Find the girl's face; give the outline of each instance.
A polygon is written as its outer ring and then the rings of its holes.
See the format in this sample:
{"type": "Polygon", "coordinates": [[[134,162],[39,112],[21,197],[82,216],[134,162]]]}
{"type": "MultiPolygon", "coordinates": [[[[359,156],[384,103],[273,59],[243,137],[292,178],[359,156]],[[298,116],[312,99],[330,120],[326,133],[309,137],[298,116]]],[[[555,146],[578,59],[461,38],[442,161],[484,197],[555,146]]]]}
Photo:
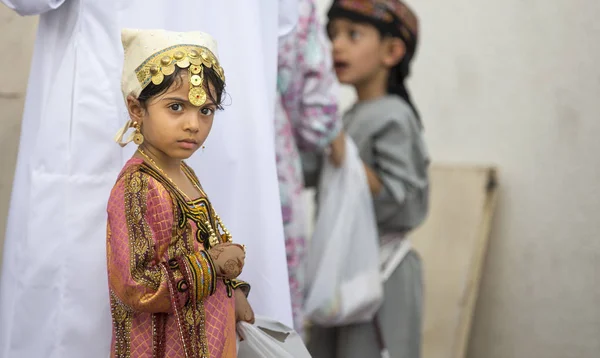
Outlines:
{"type": "MultiPolygon", "coordinates": [[[[211,129],[217,105],[208,96],[205,104],[200,107],[193,106],[188,100],[189,82],[187,72],[182,71],[180,81],[175,81],[167,91],[147,101],[145,107],[133,108],[130,104],[130,113],[132,120],[141,124],[141,131],[144,137],[143,145],[152,149],[169,158],[180,160],[189,158],[194,152],[200,148],[205,141],[211,129]]],[[[210,84],[210,93],[214,93],[214,87],[210,84]]]]}
{"type": "Polygon", "coordinates": [[[328,33],[332,44],[334,65],[337,76],[341,83],[352,85],[358,85],[375,77],[379,71],[386,70],[382,65],[381,57],[382,53],[382,40],[379,32],[375,27],[368,24],[358,23],[342,18],[336,18],[331,20],[328,26],[328,33]]]}

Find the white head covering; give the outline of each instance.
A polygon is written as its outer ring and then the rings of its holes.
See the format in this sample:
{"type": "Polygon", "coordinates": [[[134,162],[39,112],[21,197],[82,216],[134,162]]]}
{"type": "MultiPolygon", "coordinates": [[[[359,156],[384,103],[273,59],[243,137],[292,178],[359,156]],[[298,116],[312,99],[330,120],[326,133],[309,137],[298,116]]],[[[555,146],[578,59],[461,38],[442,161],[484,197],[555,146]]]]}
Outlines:
{"type": "Polygon", "coordinates": [[[217,46],[216,42],[209,34],[201,32],[172,32],[164,30],[154,30],[122,29],[122,43],[124,50],[124,62],[122,80],[122,90],[125,100],[130,93],[137,98],[145,86],[138,79],[137,69],[145,63],[149,69],[149,60],[156,59],[159,64],[161,58],[160,54],[171,48],[182,47],[199,47],[209,50],[212,56],[218,61],[217,54],[217,46]]]}
{"type": "MultiPolygon", "coordinates": [[[[121,87],[124,100],[127,102],[127,96],[132,95],[137,98],[146,86],[151,82],[157,85],[163,82],[165,76],[172,74],[175,70],[175,66],[189,69],[189,79],[190,83],[189,100],[193,105],[200,106],[205,103],[206,93],[203,87],[204,81],[204,68],[212,68],[224,82],[224,72],[219,63],[217,56],[217,43],[209,34],[201,32],[173,32],[161,30],[122,29],[122,42],[124,50],[124,62],[121,87]]],[[[122,147],[133,139],[133,133],[124,143],[122,140],[125,133],[133,124],[129,120],[114,138],[122,147]]]]}

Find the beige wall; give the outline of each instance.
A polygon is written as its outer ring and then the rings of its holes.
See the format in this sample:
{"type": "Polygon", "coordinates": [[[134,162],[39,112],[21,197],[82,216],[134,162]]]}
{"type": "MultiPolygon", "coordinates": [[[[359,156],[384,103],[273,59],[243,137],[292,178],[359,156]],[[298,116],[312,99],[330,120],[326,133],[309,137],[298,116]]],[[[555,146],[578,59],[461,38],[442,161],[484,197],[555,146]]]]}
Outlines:
{"type": "MultiPolygon", "coordinates": [[[[469,349],[469,358],[600,358],[600,279],[595,277],[600,271],[600,164],[600,2],[596,0],[508,0],[502,1],[480,0],[406,0],[415,7],[422,20],[422,45],[415,63],[412,87],[416,101],[423,114],[427,138],[434,160],[444,162],[493,163],[500,167],[500,200],[489,248],[469,349]]],[[[350,92],[344,91],[342,101],[345,106],[353,100],[350,92]]],[[[328,6],[329,0],[317,0],[321,8],[328,6]]]]}
{"type": "Polygon", "coordinates": [[[17,152],[20,130],[20,126],[30,63],[35,35],[37,19],[32,17],[28,18],[19,17],[15,12],[0,4],[0,55],[0,103],[0,246],[0,261],[4,238],[6,218],[9,204],[17,152]]]}

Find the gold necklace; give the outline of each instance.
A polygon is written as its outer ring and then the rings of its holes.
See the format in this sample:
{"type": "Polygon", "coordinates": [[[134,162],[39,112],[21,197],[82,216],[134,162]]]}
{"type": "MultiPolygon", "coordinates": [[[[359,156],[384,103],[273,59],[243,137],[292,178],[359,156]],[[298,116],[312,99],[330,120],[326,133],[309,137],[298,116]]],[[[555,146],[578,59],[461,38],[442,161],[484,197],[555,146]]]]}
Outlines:
{"type": "MultiPolygon", "coordinates": [[[[222,237],[220,241],[217,235],[210,220],[206,220],[205,224],[209,230],[209,243],[211,247],[213,247],[221,242],[219,241],[228,242],[232,242],[232,236],[222,222],[218,214],[214,214],[218,225],[217,230],[220,228],[223,231],[224,235],[218,235],[222,237]]],[[[194,209],[197,209],[195,204],[184,191],[180,189],[174,181],[164,172],[160,166],[140,148],[138,148],[138,152],[170,182],[178,192],[180,192],[186,198],[189,203],[191,203],[194,209]]],[[[192,184],[200,193],[200,195],[207,196],[200,186],[188,177],[192,184]]],[[[213,212],[215,211],[211,204],[213,212]]]]}

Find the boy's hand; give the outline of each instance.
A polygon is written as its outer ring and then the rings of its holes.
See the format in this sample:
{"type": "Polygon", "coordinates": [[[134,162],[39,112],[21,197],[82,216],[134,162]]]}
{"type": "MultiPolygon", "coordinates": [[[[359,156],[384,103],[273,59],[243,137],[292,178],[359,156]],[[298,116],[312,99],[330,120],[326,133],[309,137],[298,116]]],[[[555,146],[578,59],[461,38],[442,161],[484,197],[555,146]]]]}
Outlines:
{"type": "Polygon", "coordinates": [[[339,167],[342,165],[345,157],[345,135],[343,131],[332,141],[330,148],[331,150],[330,155],[330,159],[334,166],[339,167]]]}

